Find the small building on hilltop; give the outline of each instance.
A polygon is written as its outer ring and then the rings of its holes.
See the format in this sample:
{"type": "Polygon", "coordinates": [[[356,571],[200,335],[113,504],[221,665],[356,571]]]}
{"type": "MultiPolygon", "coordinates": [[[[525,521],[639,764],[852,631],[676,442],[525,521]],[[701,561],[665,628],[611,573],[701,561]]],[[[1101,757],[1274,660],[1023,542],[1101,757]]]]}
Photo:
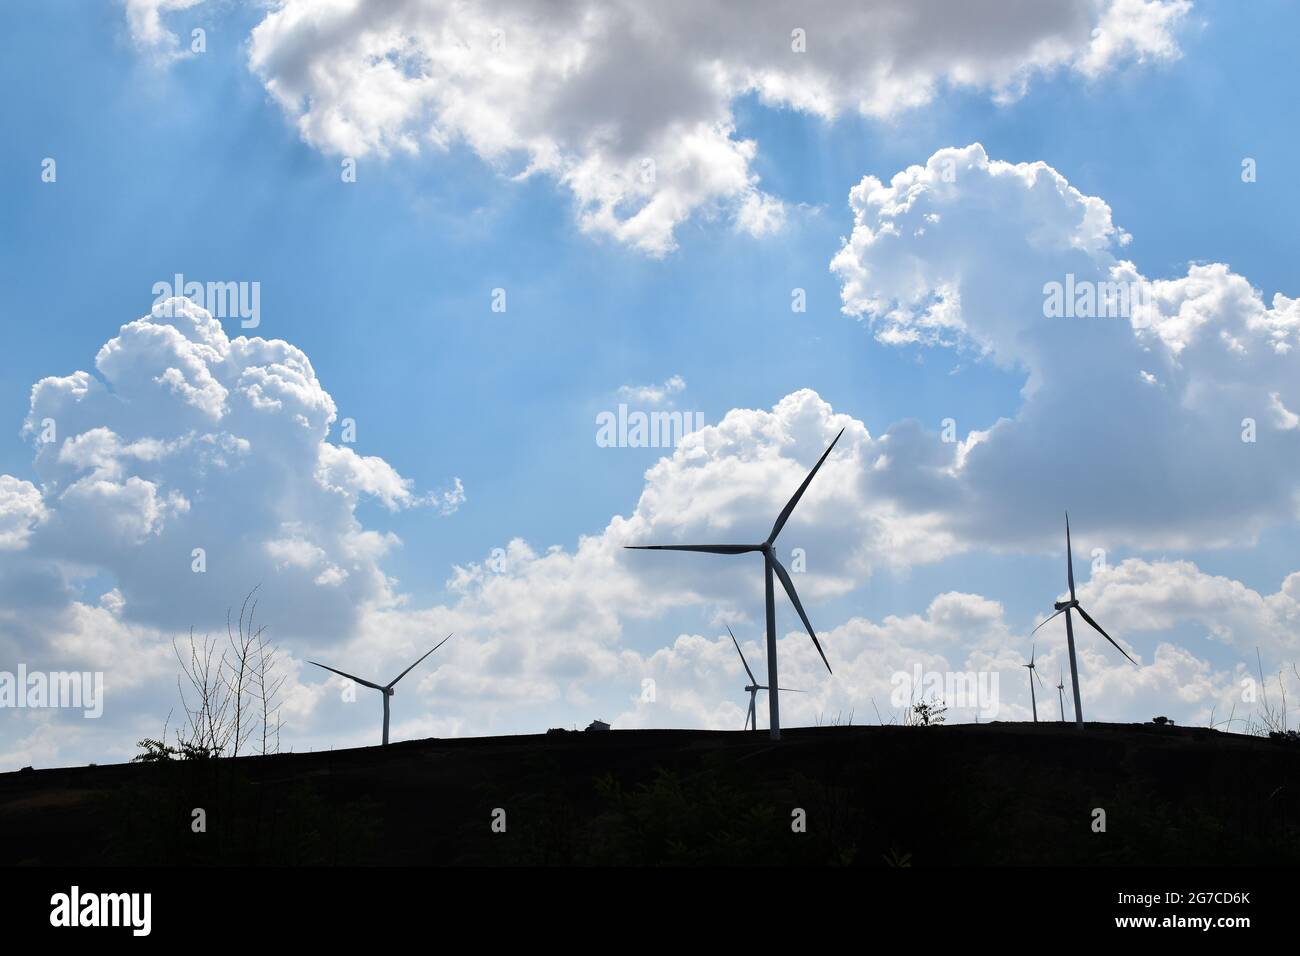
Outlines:
{"type": "Polygon", "coordinates": [[[599,720],[593,720],[584,730],[588,732],[597,731],[608,731],[611,729],[609,723],[599,720]]]}

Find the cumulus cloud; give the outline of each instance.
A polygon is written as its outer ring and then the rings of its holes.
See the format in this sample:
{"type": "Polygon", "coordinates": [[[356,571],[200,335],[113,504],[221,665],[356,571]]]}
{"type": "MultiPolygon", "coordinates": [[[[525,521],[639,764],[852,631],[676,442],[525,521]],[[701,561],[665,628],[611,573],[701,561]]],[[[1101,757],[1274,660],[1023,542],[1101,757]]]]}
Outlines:
{"type": "Polygon", "coordinates": [[[1102,198],[1083,195],[1050,165],[994,161],[977,145],[939,150],[926,163],[898,172],[888,184],[868,175],[850,193],[855,228],[830,265],[842,283],[843,310],[867,322],[878,340],[891,346],[964,351],[1025,375],[1022,404],[1016,413],[951,444],[916,425],[897,426],[884,436],[896,453],[881,478],[904,510],[937,512],[957,538],[995,544],[1055,535],[1063,507],[1079,513],[1081,527],[1104,543],[1154,547],[1249,542],[1262,528],[1294,519],[1300,482],[1294,469],[1300,438],[1283,409],[1300,407],[1300,370],[1294,347],[1300,332],[1300,305],[1281,293],[1269,301],[1225,264],[1193,264],[1183,276],[1150,279],[1119,254],[1129,240],[1102,198]],[[1110,318],[1048,317],[1051,285],[1093,293],[1097,302],[1114,290],[1133,290],[1134,306],[1110,318]]]}
{"type": "Polygon", "coordinates": [[[1081,591],[1081,598],[1099,614],[1121,616],[1127,631],[1169,631],[1186,623],[1201,628],[1201,636],[1227,645],[1249,659],[1258,648],[1276,660],[1288,660],[1300,655],[1300,572],[1289,575],[1274,594],[1262,594],[1236,580],[1223,576],[1206,574],[1190,561],[1168,561],[1146,562],[1131,558],[1094,577],[1081,591]]]}
{"type": "Polygon", "coordinates": [[[79,713],[27,710],[7,720],[0,756],[6,765],[123,757],[137,738],[160,733],[163,717],[174,708],[176,664],[171,641],[193,627],[222,634],[227,609],[260,583],[260,613],[284,651],[286,712],[304,731],[314,722],[323,691],[314,681],[302,684],[300,652],[355,638],[364,618],[403,600],[381,568],[383,557],[401,543],[396,534],[365,528],[357,512],[368,499],[391,511],[430,506],[449,514],[465,497],[459,478],[446,491],[421,493],[382,459],[329,440],[336,408],[305,354],[285,341],[227,336],[218,320],[186,299],[174,299],[124,326],[98,351],[93,370],[43,378],[34,385],[23,433],[33,446],[35,482],[0,474],[0,658],[36,669],[100,671],[104,673],[105,717],[82,726],[79,713]]]}
{"type": "Polygon", "coordinates": [[[362,494],[374,496],[393,512],[408,506],[417,501],[411,490],[412,481],[403,478],[379,456],[363,456],[346,447],[322,443],[319,449],[317,480],[324,486],[345,496],[354,504],[362,494]]]}
{"type": "Polygon", "coordinates": [[[48,514],[39,491],[32,483],[6,475],[0,475],[0,550],[19,550],[25,547],[34,527],[47,520],[48,514]]]}
{"type": "Polygon", "coordinates": [[[378,562],[400,539],[363,528],[356,511],[364,499],[392,510],[432,504],[448,512],[464,497],[459,480],[449,493],[421,495],[384,460],[329,441],[336,408],[304,353],[285,341],[226,336],[219,321],[187,300],[177,299],[157,305],[150,315],[126,324],[96,355],[95,371],[45,378],[34,386],[24,432],[32,443],[39,486],[7,475],[0,478],[0,543],[9,548],[24,546],[32,569],[66,585],[100,572],[112,575],[126,622],[162,628],[184,628],[206,609],[216,613],[260,582],[265,585],[264,611],[282,613],[286,630],[312,634],[318,640],[350,633],[363,608],[395,599],[378,562]]]}
{"type": "Polygon", "coordinates": [[[1190,5],[1182,0],[980,0],[955,7],[944,0],[873,0],[867,4],[824,0],[795,9],[774,1],[732,2],[703,9],[686,1],[645,5],[571,0],[547,5],[544,12],[519,0],[430,4],[408,0],[374,5],[350,0],[281,0],[252,32],[249,63],[308,143],[333,154],[355,157],[440,150],[461,144],[512,176],[549,175],[573,193],[582,230],[611,237],[657,256],[674,249],[676,227],[693,215],[727,214],[742,231],[760,235],[780,227],[784,205],[761,189],[752,165],[758,145],[737,135],[732,103],[743,94],[829,119],[847,111],[883,118],[925,104],[947,87],[984,90],[1004,101],[1018,96],[1034,76],[1063,68],[1094,78],[1123,61],[1171,59],[1178,51],[1173,32],[1190,5]]]}
{"type": "MultiPolygon", "coordinates": [[[[1025,664],[1030,652],[1023,635],[1008,624],[1002,604],[979,595],[951,592],[937,596],[922,614],[886,617],[878,622],[858,616],[822,633],[826,646],[834,648],[836,674],[828,679],[807,637],[794,631],[779,638],[780,684],[803,692],[781,696],[782,721],[795,725],[853,721],[857,723],[902,722],[911,703],[924,700],[945,706],[950,721],[1030,720],[1033,712],[1025,664]]],[[[1161,640],[1136,669],[1097,639],[1097,645],[1080,639],[1078,653],[1083,710],[1089,719],[1142,721],[1161,713],[1181,723],[1206,723],[1216,708],[1226,716],[1238,695],[1242,666],[1218,668],[1189,649],[1161,640]]],[[[727,633],[717,636],[681,635],[671,645],[630,663],[628,705],[614,721],[617,727],[675,726],[740,728],[744,723],[746,674],[727,633]]],[[[1046,633],[1038,644],[1035,662],[1046,686],[1036,687],[1039,719],[1056,721],[1060,716],[1059,678],[1065,685],[1065,713],[1073,718],[1065,640],[1046,633]]],[[[737,633],[750,667],[765,682],[765,645],[760,628],[737,633]]],[[[759,726],[767,726],[767,702],[759,697],[759,726]]]]}

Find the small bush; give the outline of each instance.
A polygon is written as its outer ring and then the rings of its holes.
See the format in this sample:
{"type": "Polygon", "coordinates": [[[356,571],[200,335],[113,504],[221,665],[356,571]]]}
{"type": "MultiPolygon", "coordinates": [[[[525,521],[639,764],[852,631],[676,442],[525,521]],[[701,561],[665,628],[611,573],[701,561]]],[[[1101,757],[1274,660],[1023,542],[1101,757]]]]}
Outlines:
{"type": "Polygon", "coordinates": [[[142,752],[131,758],[131,762],[139,762],[152,763],[163,762],[179,758],[180,752],[175,748],[168,745],[161,740],[153,738],[145,738],[136,742],[137,746],[142,748],[142,752]]]}

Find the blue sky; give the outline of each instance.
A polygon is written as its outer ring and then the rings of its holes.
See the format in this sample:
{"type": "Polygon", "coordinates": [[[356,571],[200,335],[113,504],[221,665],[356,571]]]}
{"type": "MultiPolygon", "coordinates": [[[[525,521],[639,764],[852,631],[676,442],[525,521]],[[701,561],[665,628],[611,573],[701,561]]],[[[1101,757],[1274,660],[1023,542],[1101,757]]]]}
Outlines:
{"type": "MultiPolygon", "coordinates": [[[[844,108],[832,119],[747,91],[729,101],[737,139],[757,144],[750,168],[762,190],[785,204],[785,224],[771,235],[745,235],[726,211],[696,210],[673,228],[674,249],[660,256],[579,227],[574,194],[547,172],[512,180],[527,160],[520,152],[489,163],[468,143],[359,157],[357,183],[340,182],[340,150],[305,139],[250,61],[250,33],[268,14],[261,6],[227,3],[163,12],[162,24],[184,39],[193,23],[207,30],[207,52],[165,61],[131,32],[122,4],[8,4],[0,66],[4,211],[0,250],[5,348],[0,353],[0,473],[38,484],[31,443],[20,434],[35,381],[92,367],[97,350],[125,324],[150,313],[153,283],[173,276],[261,282],[261,337],[288,341],[304,352],[341,416],[357,420],[357,454],[380,457],[423,494],[462,480],[466,499],[451,515],[425,506],[392,511],[361,495],[354,514],[363,526],[401,537],[381,563],[410,609],[454,606],[447,579],[515,538],[573,553],[581,535],[599,535],[615,515],[631,515],[662,450],[596,446],[594,416],[618,404],[620,387],[686,380],[674,403],[716,425],[733,409],[768,410],[805,387],[877,437],[910,418],[931,432],[952,415],[962,436],[1018,414],[1027,373],[964,348],[885,345],[864,316],[844,315],[841,278],[828,266],[855,225],[847,193],[866,174],[884,180],[946,148],[981,143],[992,160],[1047,163],[1083,195],[1100,197],[1132,240],[1121,254],[1149,279],[1179,278],[1191,263],[1224,263],[1264,294],[1296,293],[1293,224],[1300,215],[1293,45],[1300,15],[1285,2],[1255,4],[1246,19],[1230,3],[1198,2],[1175,25],[1178,57],[1121,57],[1093,76],[1065,66],[1032,73],[1022,96],[1000,103],[987,83],[959,89],[941,81],[930,101],[885,118],[844,108]],[[40,181],[42,158],[57,159],[57,184],[40,181]],[[1241,182],[1242,157],[1258,161],[1258,182],[1241,182]],[[807,313],[790,312],[791,289],[807,290],[807,313]],[[492,289],[506,289],[507,312],[490,311],[492,289]]],[[[1060,543],[1037,528],[1014,540],[976,540],[937,558],[878,568],[820,596],[810,613],[828,629],[851,619],[922,614],[936,595],[953,590],[1001,602],[1009,629],[1023,633],[1062,588],[1060,543]]],[[[1183,560],[1268,596],[1297,568],[1295,514],[1275,513],[1240,540],[1173,547],[1157,532],[1150,546],[1118,539],[1109,559],[1183,560]]],[[[621,646],[646,658],[681,633],[714,636],[728,613],[753,624],[759,609],[718,597],[622,621],[621,646]]],[[[632,691],[598,682],[561,691],[541,713],[563,723],[616,714],[632,691]]],[[[1204,644],[1205,621],[1182,620],[1132,639],[1150,657],[1160,639],[1184,640],[1215,668],[1232,669],[1244,646],[1204,644]]],[[[91,603],[121,578],[111,561],[76,579],[79,599],[91,603]]],[[[1098,467],[1085,477],[1100,503],[1129,493],[1098,467]]],[[[236,595],[213,594],[211,607],[185,609],[197,620],[217,619],[236,595]]],[[[0,731],[13,753],[39,752],[28,735],[0,731]]],[[[346,722],[315,724],[307,739],[323,740],[346,722]]],[[[534,716],[514,722],[497,711],[492,727],[521,730],[534,716]]],[[[312,634],[291,634],[293,653],[313,647],[312,634]]],[[[781,626],[793,632],[798,621],[781,605],[781,626]]]]}

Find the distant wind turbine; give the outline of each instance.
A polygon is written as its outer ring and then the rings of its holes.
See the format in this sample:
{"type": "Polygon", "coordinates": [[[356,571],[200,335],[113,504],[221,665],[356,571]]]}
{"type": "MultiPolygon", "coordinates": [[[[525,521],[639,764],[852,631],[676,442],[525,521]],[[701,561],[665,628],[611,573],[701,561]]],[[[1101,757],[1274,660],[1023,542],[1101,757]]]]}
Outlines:
{"type": "Polygon", "coordinates": [[[1061,722],[1065,722],[1065,717],[1063,697],[1063,691],[1064,687],[1062,675],[1058,671],[1058,685],[1057,685],[1061,716],[1061,722]]]}
{"type": "Polygon", "coordinates": [[[1034,632],[1063,612],[1065,616],[1069,661],[1071,666],[1074,707],[1077,728],[1082,729],[1083,723],[1071,610],[1077,611],[1084,621],[1104,637],[1127,659],[1137,667],[1136,663],[1080,605],[1076,596],[1073,570],[1069,520],[1066,512],[1067,552],[1067,576],[1069,591],[1069,600],[1054,602],[1054,613],[1034,628],[1034,632]]]}
{"type": "MultiPolygon", "coordinates": [[[[747,714],[743,730],[753,729],[757,731],[756,716],[756,695],[758,691],[768,689],[765,685],[757,685],[756,679],[752,673],[733,633],[728,624],[727,628],[735,645],[745,670],[750,679],[751,683],[743,689],[750,694],[747,714]]],[[[799,689],[779,688],[784,692],[793,692],[802,693],[799,689]]]]}
{"type": "Polygon", "coordinates": [[[1041,676],[1037,674],[1035,667],[1036,645],[1031,651],[1031,661],[1026,664],[1020,665],[1029,669],[1031,696],[1031,703],[1034,723],[1038,722],[1036,706],[1036,697],[1034,684],[1034,680],[1037,679],[1040,685],[1044,685],[1041,676]]]}
{"type": "Polygon", "coordinates": [[[383,696],[383,730],[382,745],[386,746],[389,742],[390,704],[389,700],[394,694],[394,687],[403,677],[426,658],[449,640],[452,634],[449,635],[427,652],[419,659],[386,685],[382,686],[314,661],[308,661],[317,666],[366,686],[380,691],[383,696]]]}
{"type": "Polygon", "coordinates": [[[774,543],[813,478],[843,434],[842,428],[835,438],[780,513],[766,541],[759,544],[660,545],[626,546],[631,549],[683,551],[727,555],[750,553],[760,553],[764,556],[766,609],[767,650],[769,701],[769,730],[771,739],[780,740],[775,611],[773,573],[779,578],[829,672],[830,666],[796,592],[789,574],[776,557],[774,543]]]}

